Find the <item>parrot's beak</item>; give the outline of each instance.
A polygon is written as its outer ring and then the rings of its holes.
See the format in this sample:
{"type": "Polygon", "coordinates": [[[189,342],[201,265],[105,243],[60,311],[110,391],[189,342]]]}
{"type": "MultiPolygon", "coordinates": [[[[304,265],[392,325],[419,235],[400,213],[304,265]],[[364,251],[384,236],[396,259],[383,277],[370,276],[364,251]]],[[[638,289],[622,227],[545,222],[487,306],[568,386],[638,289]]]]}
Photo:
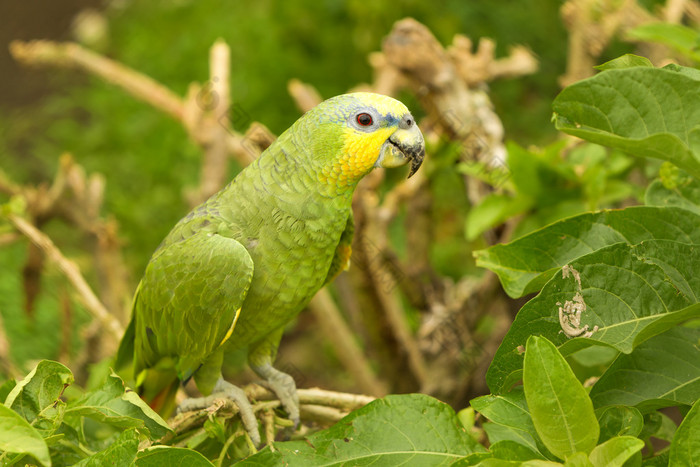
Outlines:
{"type": "Polygon", "coordinates": [[[375,164],[375,167],[392,168],[403,166],[410,162],[411,166],[408,178],[415,174],[420,167],[423,161],[425,153],[425,147],[423,135],[412,117],[409,115],[402,119],[397,130],[385,141],[381,147],[380,154],[375,164]]]}

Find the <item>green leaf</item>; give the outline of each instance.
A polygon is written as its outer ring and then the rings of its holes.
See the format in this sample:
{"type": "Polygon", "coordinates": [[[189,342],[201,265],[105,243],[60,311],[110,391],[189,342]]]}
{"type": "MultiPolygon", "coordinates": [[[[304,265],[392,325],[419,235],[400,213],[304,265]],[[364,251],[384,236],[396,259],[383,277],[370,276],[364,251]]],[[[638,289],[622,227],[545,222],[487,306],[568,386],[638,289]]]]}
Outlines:
{"type": "Polygon", "coordinates": [[[583,214],[557,222],[505,245],[497,245],[474,253],[478,265],[490,269],[498,275],[507,294],[515,298],[537,291],[563,266],[585,255],[619,242],[634,244],[647,240],[658,239],[678,240],[688,243],[700,243],[700,215],[689,215],[687,211],[677,208],[633,207],[622,210],[605,210],[600,212],[583,214]]]}
{"type": "Polygon", "coordinates": [[[553,104],[557,129],[589,141],[618,149],[636,156],[656,158],[670,161],[697,177],[700,177],[700,82],[686,73],[673,70],[642,67],[624,69],[612,69],[568,86],[558,95],[553,104]]]}
{"type": "Polygon", "coordinates": [[[599,435],[599,428],[591,400],[582,385],[577,379],[566,361],[551,342],[542,337],[532,336],[527,341],[524,363],[523,382],[525,395],[535,428],[546,447],[555,455],[563,459],[579,451],[589,453],[596,445],[599,435]]]}
{"type": "Polygon", "coordinates": [[[137,467],[161,467],[165,466],[174,467],[180,466],[195,467],[213,467],[213,464],[208,459],[198,452],[189,449],[165,446],[156,446],[147,449],[139,453],[134,465],[137,467]]]}
{"type": "Polygon", "coordinates": [[[644,447],[644,441],[630,436],[620,436],[611,439],[595,447],[590,454],[589,458],[595,467],[622,467],[627,460],[644,447]]]}
{"type": "Polygon", "coordinates": [[[132,465],[136,456],[138,450],[139,440],[138,432],[134,429],[129,429],[121,433],[119,437],[104,450],[97,453],[75,464],[75,467],[94,467],[111,466],[118,467],[122,466],[126,467],[132,465]]]}
{"type": "Polygon", "coordinates": [[[600,430],[599,442],[604,442],[612,438],[619,436],[638,436],[642,431],[644,424],[644,420],[642,415],[639,410],[633,407],[621,406],[617,406],[613,405],[596,410],[596,415],[598,419],[600,430]]]}
{"type": "Polygon", "coordinates": [[[678,24],[660,22],[644,24],[630,30],[627,33],[628,38],[639,41],[660,43],[668,46],[680,53],[686,57],[696,61],[700,61],[700,54],[698,54],[698,39],[700,38],[697,30],[678,24]]]}
{"type": "Polygon", "coordinates": [[[275,443],[276,453],[266,448],[236,465],[277,465],[300,466],[326,464],[365,465],[399,465],[409,463],[413,465],[448,465],[460,458],[476,452],[485,452],[484,448],[471,438],[462,427],[454,411],[447,405],[431,397],[420,394],[387,396],[351,413],[330,428],[308,436],[305,440],[275,443]]]}
{"type": "Polygon", "coordinates": [[[492,393],[502,393],[520,378],[522,363],[521,349],[530,335],[542,335],[558,345],[562,354],[566,355],[594,344],[604,344],[624,353],[630,353],[644,341],[667,330],[675,324],[699,315],[700,277],[695,273],[700,260],[700,246],[663,240],[652,240],[636,245],[618,243],[580,258],[565,268],[544,287],[541,293],[522,308],[498,349],[487,373],[487,382],[492,393]],[[580,313],[580,323],[572,327],[577,309],[580,313]],[[581,337],[569,338],[563,331],[565,327],[571,336],[581,331],[581,337]],[[569,315],[564,315],[564,309],[568,309],[569,315]]]}
{"type": "Polygon", "coordinates": [[[630,355],[621,354],[595,384],[589,394],[596,407],[619,404],[623,405],[636,406],[645,411],[661,407],[682,404],[692,405],[700,394],[700,334],[700,328],[675,327],[640,344],[630,355]]]}
{"type": "Polygon", "coordinates": [[[4,405],[10,407],[30,422],[34,421],[41,412],[55,404],[66,387],[73,382],[73,375],[67,367],[55,361],[43,360],[22,380],[18,382],[8,395],[4,405]]]}
{"type": "Polygon", "coordinates": [[[662,180],[656,180],[648,186],[645,196],[645,204],[653,206],[673,206],[678,207],[692,211],[695,215],[700,215],[700,180],[692,177],[688,177],[680,183],[674,183],[670,186],[666,186],[662,180]]]}
{"type": "Polygon", "coordinates": [[[700,465],[700,399],[694,403],[694,404],[679,427],[674,438],[670,448],[670,460],[669,465],[676,467],[688,466],[688,467],[700,465]]]}
{"type": "Polygon", "coordinates": [[[135,427],[143,431],[154,440],[166,434],[170,429],[166,422],[156,413],[133,391],[126,391],[122,380],[113,372],[106,380],[101,389],[87,393],[84,397],[69,404],[66,411],[66,418],[74,417],[87,416],[116,427],[125,428],[135,427]]]}
{"type": "Polygon", "coordinates": [[[638,67],[653,67],[653,64],[645,57],[639,56],[632,54],[626,54],[600,65],[593,67],[596,69],[602,71],[614,69],[620,69],[638,67]]]}
{"type": "Polygon", "coordinates": [[[48,448],[44,440],[37,430],[33,428],[30,424],[13,410],[3,405],[0,405],[0,452],[4,451],[10,453],[20,453],[31,455],[44,466],[51,466],[51,461],[48,448]]]}
{"type": "Polygon", "coordinates": [[[478,397],[470,402],[471,406],[491,422],[483,425],[491,444],[507,440],[516,442],[532,450],[539,452],[548,457],[550,454],[540,439],[533,424],[522,387],[518,387],[507,393],[499,395],[489,395],[478,397]]]}

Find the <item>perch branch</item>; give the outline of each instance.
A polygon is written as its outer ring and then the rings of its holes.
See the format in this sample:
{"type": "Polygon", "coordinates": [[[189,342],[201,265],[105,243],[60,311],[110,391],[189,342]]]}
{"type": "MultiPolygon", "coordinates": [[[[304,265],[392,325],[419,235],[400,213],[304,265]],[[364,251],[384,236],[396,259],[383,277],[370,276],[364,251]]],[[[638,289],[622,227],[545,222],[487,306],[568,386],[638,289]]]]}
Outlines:
{"type": "MultiPolygon", "coordinates": [[[[317,388],[310,389],[298,389],[301,413],[306,420],[318,421],[328,425],[337,421],[348,413],[373,401],[374,397],[363,395],[328,391],[317,388]]],[[[238,412],[237,406],[229,400],[221,398],[216,398],[210,407],[199,411],[181,413],[172,418],[169,422],[173,432],[167,434],[160,440],[160,444],[167,444],[180,435],[191,431],[201,426],[210,415],[216,414],[228,418],[235,416],[238,412]]],[[[271,409],[278,408],[281,404],[270,391],[256,384],[251,384],[244,388],[247,395],[251,400],[260,401],[253,405],[253,412],[265,414],[271,409]]]]}

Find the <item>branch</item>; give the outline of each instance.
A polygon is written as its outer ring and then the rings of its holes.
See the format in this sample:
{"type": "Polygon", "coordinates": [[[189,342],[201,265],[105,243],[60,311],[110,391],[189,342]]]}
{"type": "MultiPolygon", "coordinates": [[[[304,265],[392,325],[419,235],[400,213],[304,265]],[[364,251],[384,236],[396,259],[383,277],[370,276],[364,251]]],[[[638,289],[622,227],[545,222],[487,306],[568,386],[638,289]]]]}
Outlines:
{"type": "Polygon", "coordinates": [[[114,85],[120,87],[139,99],[148,103],[166,113],[176,120],[181,120],[183,116],[183,105],[181,99],[166,87],[149,77],[125,66],[73,43],[59,43],[42,40],[26,42],[16,40],[10,43],[10,51],[16,60],[28,65],[50,65],[62,67],[74,67],[95,75],[114,85]]]}
{"type": "Polygon", "coordinates": [[[109,312],[95,295],[90,287],[82,276],[77,265],[65,257],[55,245],[49,237],[24,219],[14,214],[10,214],[6,217],[15,227],[45,253],[48,258],[54,262],[76,290],[82,303],[93,316],[98,319],[114,338],[118,340],[123,335],[124,329],[117,319],[109,312]]]}
{"type": "MultiPolygon", "coordinates": [[[[14,58],[27,65],[73,67],[97,76],[156,108],[183,124],[192,139],[200,144],[208,139],[198,128],[202,109],[196,99],[202,89],[197,85],[191,86],[187,98],[183,99],[166,87],[153,79],[122,64],[91,51],[75,43],[59,43],[45,40],[25,42],[15,40],[10,45],[10,51],[14,58]]],[[[224,119],[227,130],[226,146],[235,158],[245,165],[251,161],[251,152],[256,150],[245,143],[245,139],[241,134],[228,128],[228,121],[224,119]]],[[[212,55],[216,64],[212,71],[218,73],[222,62],[227,62],[218,41],[212,49],[212,55]]]]}
{"type": "Polygon", "coordinates": [[[197,205],[207,199],[223,187],[228,177],[228,162],[229,140],[231,129],[227,114],[230,108],[229,72],[230,66],[230,48],[220,39],[210,48],[210,74],[209,81],[197,94],[193,92],[198,88],[191,86],[183,122],[190,133],[202,147],[204,152],[203,157],[199,188],[189,201],[192,206],[197,205]]]}
{"type": "MultiPolygon", "coordinates": [[[[376,399],[370,396],[322,390],[318,388],[298,389],[300,405],[300,410],[304,420],[319,422],[328,425],[335,423],[350,412],[364,406],[376,399]]],[[[238,408],[232,401],[222,398],[216,398],[210,407],[197,411],[182,413],[175,416],[169,422],[173,432],[165,435],[158,443],[163,444],[168,444],[175,438],[192,431],[201,426],[205,420],[214,415],[224,418],[232,418],[238,414],[238,408]]],[[[256,384],[252,384],[243,388],[250,400],[258,401],[253,406],[253,411],[266,418],[268,410],[281,407],[280,401],[268,390],[256,384]]]]}

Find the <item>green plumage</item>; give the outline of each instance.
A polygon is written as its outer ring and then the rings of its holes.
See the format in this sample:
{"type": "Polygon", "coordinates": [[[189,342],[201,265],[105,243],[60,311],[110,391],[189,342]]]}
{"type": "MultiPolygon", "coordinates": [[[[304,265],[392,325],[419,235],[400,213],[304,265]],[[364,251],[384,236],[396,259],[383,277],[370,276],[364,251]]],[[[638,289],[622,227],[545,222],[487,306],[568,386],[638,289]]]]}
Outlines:
{"type": "MultiPolygon", "coordinates": [[[[351,203],[354,186],[372,167],[379,154],[368,156],[369,163],[355,179],[341,183],[325,177],[325,173],[344,170],[340,156],[347,156],[349,139],[364,138],[371,143],[372,134],[353,127],[352,117],[378,99],[385,108],[393,106],[405,109],[401,104],[383,96],[358,94],[341,96],[325,102],[301,118],[258,158],[223,189],[183,218],[163,241],[151,258],[134,299],[132,320],[120,348],[117,367],[132,361],[140,392],[146,400],[165,399],[158,406],[171,408],[177,382],[193,377],[203,394],[210,393],[219,377],[224,352],[248,348],[250,365],[256,368],[273,363],[284,325],[296,316],[323,285],[346,267],[353,230],[351,203]]],[[[384,129],[392,127],[401,116],[376,111],[384,129]]]]}

